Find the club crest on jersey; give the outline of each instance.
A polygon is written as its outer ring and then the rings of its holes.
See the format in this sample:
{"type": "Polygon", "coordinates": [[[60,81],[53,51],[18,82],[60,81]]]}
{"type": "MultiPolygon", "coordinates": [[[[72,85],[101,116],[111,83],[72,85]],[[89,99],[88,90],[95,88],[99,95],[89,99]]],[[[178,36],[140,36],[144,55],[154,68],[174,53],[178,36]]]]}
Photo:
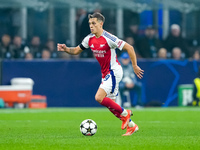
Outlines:
{"type": "Polygon", "coordinates": [[[100,44],[100,47],[104,47],[106,45],[104,44],[100,44]]]}

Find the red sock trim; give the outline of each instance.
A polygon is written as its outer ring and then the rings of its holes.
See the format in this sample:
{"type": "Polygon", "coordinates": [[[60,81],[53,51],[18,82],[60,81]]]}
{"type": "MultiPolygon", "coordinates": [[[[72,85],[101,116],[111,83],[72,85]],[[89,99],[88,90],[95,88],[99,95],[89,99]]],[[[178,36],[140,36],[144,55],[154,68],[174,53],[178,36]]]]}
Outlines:
{"type": "Polygon", "coordinates": [[[119,114],[120,115],[123,111],[122,107],[115,102],[111,99],[107,97],[105,97],[101,103],[101,105],[105,106],[106,107],[110,110],[111,108],[112,111],[110,112],[117,112],[117,116],[119,114]]]}

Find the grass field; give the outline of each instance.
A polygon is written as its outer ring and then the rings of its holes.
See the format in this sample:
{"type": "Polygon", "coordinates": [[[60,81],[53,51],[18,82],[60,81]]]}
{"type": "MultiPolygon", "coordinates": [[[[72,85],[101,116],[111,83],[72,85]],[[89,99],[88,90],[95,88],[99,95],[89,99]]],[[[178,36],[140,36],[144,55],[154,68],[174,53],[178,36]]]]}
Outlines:
{"type": "Polygon", "coordinates": [[[194,107],[180,108],[146,108],[138,110],[133,108],[134,115],[132,118],[139,127],[139,131],[128,137],[120,136],[126,132],[121,129],[121,121],[116,118],[105,108],[52,108],[35,110],[33,109],[0,109],[0,150],[27,150],[31,149],[56,150],[74,150],[78,149],[83,150],[91,149],[116,150],[124,149],[131,150],[141,150],[145,149],[152,150],[163,150],[161,149],[173,150],[177,149],[184,150],[188,149],[193,150],[200,149],[200,108],[194,107]],[[88,137],[84,136],[80,133],[79,126],[82,121],[89,118],[92,119],[97,123],[98,128],[97,132],[94,136],[88,137]]]}

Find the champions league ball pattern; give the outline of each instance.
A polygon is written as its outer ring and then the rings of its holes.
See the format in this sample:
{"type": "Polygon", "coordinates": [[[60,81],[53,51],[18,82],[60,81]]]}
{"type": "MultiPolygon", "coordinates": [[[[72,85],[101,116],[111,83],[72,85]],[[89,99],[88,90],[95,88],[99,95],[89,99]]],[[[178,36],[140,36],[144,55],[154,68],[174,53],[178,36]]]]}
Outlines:
{"type": "Polygon", "coordinates": [[[90,136],[94,135],[97,131],[97,125],[94,121],[90,119],[87,119],[83,121],[80,125],[80,130],[82,134],[86,136],[90,136]]]}

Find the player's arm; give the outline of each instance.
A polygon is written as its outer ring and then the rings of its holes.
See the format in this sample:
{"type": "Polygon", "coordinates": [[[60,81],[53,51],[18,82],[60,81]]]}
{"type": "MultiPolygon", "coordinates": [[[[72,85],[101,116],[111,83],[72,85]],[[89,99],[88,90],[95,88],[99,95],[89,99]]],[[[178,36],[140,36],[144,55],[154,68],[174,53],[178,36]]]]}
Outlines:
{"type": "Polygon", "coordinates": [[[135,52],[133,46],[129,45],[131,44],[125,43],[124,47],[123,48],[125,51],[126,49],[130,57],[134,71],[137,76],[141,79],[143,76],[144,69],[143,71],[137,64],[137,60],[135,52]]]}
{"type": "Polygon", "coordinates": [[[81,46],[73,47],[68,47],[64,44],[59,44],[58,42],[57,46],[57,50],[60,51],[62,51],[72,55],[77,55],[81,53],[83,50],[79,47],[81,46]]]}

